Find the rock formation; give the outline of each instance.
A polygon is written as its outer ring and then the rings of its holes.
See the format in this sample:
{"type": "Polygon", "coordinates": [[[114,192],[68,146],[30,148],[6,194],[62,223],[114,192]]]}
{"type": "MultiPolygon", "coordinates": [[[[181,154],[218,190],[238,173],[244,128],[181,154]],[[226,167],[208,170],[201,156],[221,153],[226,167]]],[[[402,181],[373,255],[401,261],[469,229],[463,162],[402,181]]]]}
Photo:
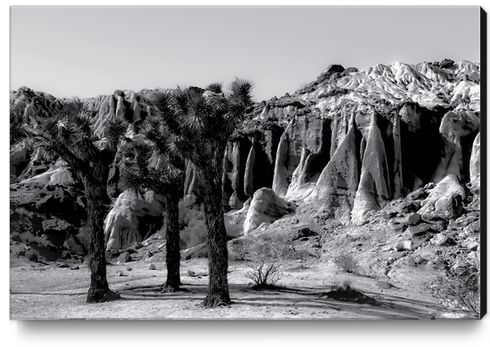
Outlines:
{"type": "Polygon", "coordinates": [[[353,208],[351,212],[351,219],[354,224],[362,224],[365,220],[366,215],[369,211],[381,209],[392,198],[387,154],[385,148],[381,133],[377,125],[377,115],[373,113],[368,137],[366,147],[363,154],[361,173],[359,185],[355,196],[353,208]]]}
{"type": "Polygon", "coordinates": [[[470,182],[473,189],[479,191],[480,187],[480,169],[481,165],[480,158],[480,133],[478,133],[474,140],[471,153],[470,166],[469,171],[470,169],[470,176],[471,182],[470,182]]]}
{"type": "Polygon", "coordinates": [[[322,206],[322,211],[331,217],[336,218],[344,222],[350,221],[350,213],[352,209],[359,181],[360,161],[360,154],[359,152],[361,137],[353,116],[352,116],[349,130],[339,146],[321,174],[311,194],[305,200],[306,204],[318,203],[322,206]]]}
{"type": "Polygon", "coordinates": [[[163,219],[162,214],[164,210],[162,197],[152,192],[146,192],[144,196],[139,196],[135,193],[129,191],[125,191],[120,194],[105,220],[104,225],[104,231],[106,238],[107,250],[114,249],[119,249],[127,247],[134,243],[141,242],[150,236],[160,228],[163,219]]]}
{"type": "Polygon", "coordinates": [[[454,174],[450,174],[438,183],[430,192],[427,198],[422,203],[422,207],[417,211],[422,217],[422,219],[432,220],[439,215],[447,219],[453,219],[458,217],[461,212],[462,202],[466,197],[465,189],[461,185],[459,180],[454,174]]]}
{"type": "MultiPolygon", "coordinates": [[[[401,198],[433,182],[437,190],[448,185],[454,193],[450,199],[446,197],[424,203],[419,214],[429,216],[441,213],[458,214],[459,199],[464,197],[459,188],[471,183],[471,188],[478,192],[480,184],[480,64],[467,61],[456,62],[445,60],[441,62],[425,62],[413,65],[397,62],[387,65],[380,64],[360,70],[333,64],[324,70],[317,79],[290,94],[257,103],[229,140],[223,160],[223,207],[226,212],[241,209],[246,201],[259,194],[262,201],[268,193],[282,212],[265,218],[266,207],[251,205],[249,210],[261,211],[262,217],[254,219],[270,222],[289,209],[286,200],[301,206],[309,203],[321,214],[348,223],[363,224],[375,212],[391,200],[401,198]]],[[[153,109],[147,97],[148,89],[138,92],[117,90],[112,94],[80,100],[62,99],[24,87],[11,92],[10,105],[11,137],[11,184],[33,179],[64,187],[66,176],[22,135],[22,123],[34,127],[69,103],[81,102],[90,110],[96,135],[104,137],[104,124],[113,117],[128,121],[128,136],[140,135],[141,124],[153,109]]],[[[143,238],[145,233],[140,225],[147,223],[144,218],[158,218],[147,211],[131,205],[131,198],[140,207],[146,204],[123,194],[118,187],[118,164],[115,160],[109,176],[108,191],[114,205],[109,224],[118,230],[113,232],[111,248],[143,238]],[[123,206],[137,210],[137,218],[122,211],[123,206]],[[125,224],[130,231],[127,237],[119,235],[125,224]]],[[[186,195],[194,195],[199,204],[199,182],[192,164],[187,163],[184,191],[186,195]]],[[[250,217],[247,233],[256,226],[250,217]]]]}
{"type": "Polygon", "coordinates": [[[261,188],[255,192],[249,207],[244,223],[244,235],[247,235],[263,223],[271,223],[283,216],[294,211],[297,207],[294,203],[288,202],[276,195],[272,189],[268,188],[261,188]]]}

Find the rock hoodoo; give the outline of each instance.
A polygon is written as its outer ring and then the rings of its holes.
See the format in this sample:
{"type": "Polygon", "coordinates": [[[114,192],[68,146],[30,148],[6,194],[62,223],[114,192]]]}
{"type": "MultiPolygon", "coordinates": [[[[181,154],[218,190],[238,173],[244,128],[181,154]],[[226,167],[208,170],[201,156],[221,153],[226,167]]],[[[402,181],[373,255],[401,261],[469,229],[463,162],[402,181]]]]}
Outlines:
{"type": "Polygon", "coordinates": [[[106,236],[107,249],[119,249],[127,247],[136,242],[140,242],[147,238],[157,231],[162,225],[163,201],[162,197],[152,192],[147,192],[142,196],[138,196],[134,193],[129,191],[125,191],[120,194],[111,210],[105,219],[104,228],[104,232],[106,236]]]}
{"type": "Polygon", "coordinates": [[[263,223],[271,223],[283,216],[294,211],[298,206],[292,202],[288,202],[276,195],[272,189],[268,188],[261,188],[255,192],[251,201],[244,223],[244,234],[247,235],[263,223]]]}

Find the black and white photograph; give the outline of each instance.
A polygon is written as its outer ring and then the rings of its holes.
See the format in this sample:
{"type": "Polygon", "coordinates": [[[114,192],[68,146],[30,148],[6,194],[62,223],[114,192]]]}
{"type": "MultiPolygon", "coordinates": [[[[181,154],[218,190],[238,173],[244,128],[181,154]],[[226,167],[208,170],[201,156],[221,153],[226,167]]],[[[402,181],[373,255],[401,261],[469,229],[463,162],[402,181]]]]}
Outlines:
{"type": "Polygon", "coordinates": [[[486,202],[485,167],[486,119],[486,75],[486,12],[481,6],[52,6],[12,5],[10,9],[10,111],[9,319],[15,321],[78,320],[294,320],[298,321],[481,320],[486,313],[486,218],[480,213],[486,202]]]}

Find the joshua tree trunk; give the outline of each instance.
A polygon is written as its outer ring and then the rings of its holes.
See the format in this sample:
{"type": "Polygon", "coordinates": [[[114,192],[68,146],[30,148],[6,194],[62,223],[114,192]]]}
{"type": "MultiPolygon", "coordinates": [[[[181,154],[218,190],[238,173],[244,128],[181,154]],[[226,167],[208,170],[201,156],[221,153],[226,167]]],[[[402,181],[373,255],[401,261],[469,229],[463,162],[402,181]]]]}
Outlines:
{"type": "Polygon", "coordinates": [[[227,305],[231,303],[229,292],[227,273],[228,273],[228,254],[226,238],[226,231],[222,207],[222,192],[220,175],[222,171],[220,166],[211,169],[216,172],[211,176],[206,174],[204,193],[204,209],[206,221],[208,228],[207,242],[208,246],[209,286],[207,295],[202,305],[207,308],[213,308],[222,305],[227,305]]]}
{"type": "Polygon", "coordinates": [[[98,182],[93,182],[85,177],[84,181],[87,204],[87,219],[88,225],[91,231],[89,248],[90,262],[89,266],[91,271],[91,282],[86,301],[88,303],[95,303],[118,299],[120,297],[119,294],[112,292],[109,288],[106,276],[105,242],[103,225],[106,209],[104,204],[106,195],[105,185],[98,182]]]}
{"type": "Polygon", "coordinates": [[[177,193],[175,194],[168,194],[166,198],[166,210],[165,217],[166,233],[166,254],[167,276],[166,282],[161,290],[164,292],[172,292],[179,291],[181,283],[180,278],[180,253],[179,220],[179,212],[178,205],[179,197],[177,193]]]}

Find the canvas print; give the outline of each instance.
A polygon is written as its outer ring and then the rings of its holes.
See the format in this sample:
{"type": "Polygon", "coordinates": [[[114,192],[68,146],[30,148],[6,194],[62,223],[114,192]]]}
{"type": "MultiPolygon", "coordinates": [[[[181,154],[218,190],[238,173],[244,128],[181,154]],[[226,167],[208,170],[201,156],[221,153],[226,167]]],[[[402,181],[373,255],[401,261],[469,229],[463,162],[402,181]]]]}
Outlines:
{"type": "Polygon", "coordinates": [[[169,7],[11,6],[10,11],[10,320],[100,319],[105,320],[293,320],[480,319],[485,312],[482,305],[484,235],[480,206],[485,193],[481,180],[481,95],[483,53],[481,28],[487,17],[481,7],[169,7]]]}

